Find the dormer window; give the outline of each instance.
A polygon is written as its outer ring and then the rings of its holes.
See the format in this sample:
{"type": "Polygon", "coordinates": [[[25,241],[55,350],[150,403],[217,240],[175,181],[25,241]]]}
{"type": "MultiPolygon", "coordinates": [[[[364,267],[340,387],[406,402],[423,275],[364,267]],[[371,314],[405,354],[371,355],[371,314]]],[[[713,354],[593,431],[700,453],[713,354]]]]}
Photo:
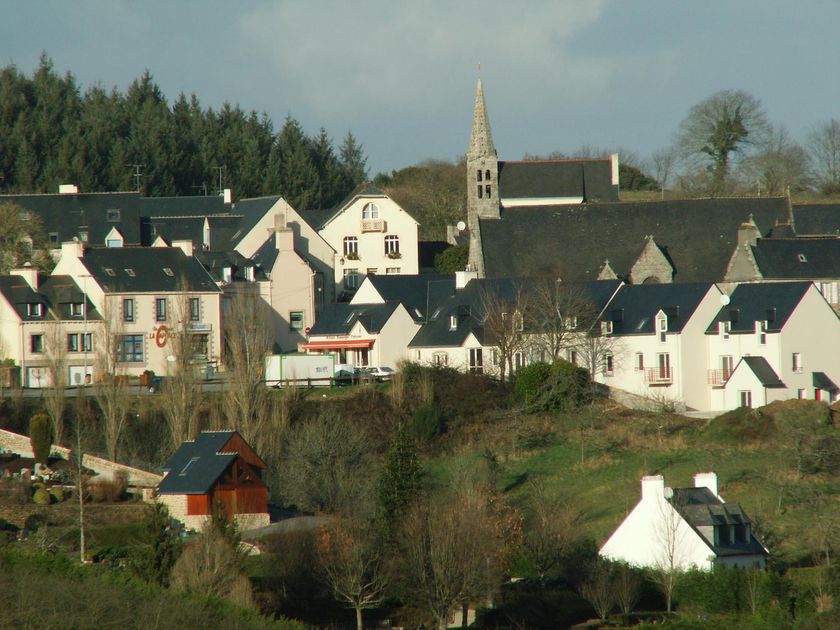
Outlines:
{"type": "Polygon", "coordinates": [[[601,329],[602,335],[609,335],[613,333],[613,321],[608,320],[601,322],[601,329]]]}
{"type": "Polygon", "coordinates": [[[659,337],[659,341],[663,343],[666,341],[666,334],[668,329],[668,325],[667,316],[662,315],[657,318],[657,329],[659,337]]]}
{"type": "Polygon", "coordinates": [[[106,209],[106,222],[119,222],[121,218],[121,213],[119,209],[106,209]]]}
{"type": "Polygon", "coordinates": [[[449,319],[449,330],[452,331],[458,330],[457,329],[458,320],[457,315],[451,315],[449,319]]]}
{"type": "Polygon", "coordinates": [[[363,208],[363,219],[380,219],[379,208],[373,203],[367,203],[363,208]]]}
{"type": "Polygon", "coordinates": [[[759,336],[759,345],[766,345],[766,341],[767,321],[761,321],[756,323],[757,332],[759,336]]]}
{"type": "Polygon", "coordinates": [[[255,278],[255,274],[254,267],[252,266],[246,266],[244,269],[245,277],[247,281],[249,281],[253,282],[255,278]]]}
{"type": "Polygon", "coordinates": [[[32,317],[43,317],[44,311],[44,305],[41,303],[27,303],[27,316],[32,317]]]}
{"type": "Polygon", "coordinates": [[[228,266],[222,268],[222,281],[225,283],[230,283],[232,276],[232,268],[228,266]]]}
{"type": "Polygon", "coordinates": [[[71,317],[82,317],[84,312],[84,303],[71,303],[69,311],[71,317]]]}

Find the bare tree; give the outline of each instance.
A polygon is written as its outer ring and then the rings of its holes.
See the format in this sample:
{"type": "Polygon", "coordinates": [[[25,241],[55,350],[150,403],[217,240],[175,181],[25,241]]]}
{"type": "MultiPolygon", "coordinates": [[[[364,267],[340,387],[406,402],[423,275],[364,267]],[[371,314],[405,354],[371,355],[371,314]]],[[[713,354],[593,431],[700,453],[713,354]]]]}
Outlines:
{"type": "Polygon", "coordinates": [[[711,176],[709,192],[713,194],[725,193],[733,162],[736,158],[745,155],[747,149],[761,142],[769,130],[766,115],[759,100],[744,91],[723,90],[712,95],[694,106],[680,125],[677,138],[677,145],[684,159],[696,168],[705,166],[711,176]]]}
{"type": "Polygon", "coordinates": [[[541,278],[535,280],[528,290],[529,296],[528,304],[529,308],[526,324],[528,335],[527,343],[529,347],[543,355],[549,362],[561,357],[563,351],[576,345],[578,335],[578,322],[590,322],[596,314],[591,301],[580,285],[568,284],[552,278],[541,278]]]}
{"type": "Polygon", "coordinates": [[[507,375],[512,376],[514,369],[514,356],[526,349],[528,341],[525,325],[529,306],[529,296],[521,283],[513,281],[509,287],[500,283],[483,286],[480,294],[484,333],[487,340],[494,345],[498,353],[500,378],[503,382],[507,375]]]}
{"type": "Polygon", "coordinates": [[[60,320],[50,323],[46,336],[45,353],[50,380],[49,386],[43,390],[45,408],[52,421],[54,441],[57,445],[62,443],[64,431],[64,418],[66,406],[66,388],[68,384],[67,348],[60,320]]]}
{"type": "Polygon", "coordinates": [[[91,423],[90,407],[83,387],[79,387],[75,401],[73,430],[72,437],[73,442],[71,454],[73,466],[72,473],[78,502],[79,522],[79,536],[80,562],[85,563],[86,550],[85,489],[86,475],[83,465],[84,453],[84,447],[90,431],[91,423]]]}
{"type": "Polygon", "coordinates": [[[534,483],[529,516],[526,521],[522,547],[524,553],[533,566],[541,584],[544,584],[548,573],[562,562],[577,540],[578,523],[580,516],[579,512],[567,502],[550,496],[546,492],[542,484],[534,483]]]}
{"type": "Polygon", "coordinates": [[[128,415],[130,401],[127,385],[127,378],[121,365],[124,353],[122,331],[118,317],[112,311],[112,303],[106,300],[103,311],[103,323],[96,338],[95,357],[96,384],[93,390],[96,401],[101,411],[103,426],[103,434],[107,457],[116,462],[128,415]]]}
{"type": "Polygon", "coordinates": [[[653,152],[652,159],[654,176],[660,185],[661,193],[663,199],[670,178],[675,168],[677,161],[677,150],[673,147],[667,147],[653,152]]]}
{"type": "Polygon", "coordinates": [[[633,611],[639,599],[641,591],[642,579],[638,570],[624,562],[614,563],[614,577],[613,582],[616,601],[623,615],[627,616],[633,611]]]}
{"type": "Polygon", "coordinates": [[[264,358],[271,348],[271,328],[265,315],[266,304],[254,293],[238,292],[228,301],[229,307],[224,314],[224,338],[225,344],[224,361],[227,374],[227,379],[223,402],[228,421],[260,452],[265,452],[265,441],[271,438],[270,415],[268,411],[269,393],[264,383],[264,358]]]}
{"type": "Polygon", "coordinates": [[[814,175],[817,183],[822,192],[829,194],[840,190],[840,121],[832,119],[816,126],[808,137],[808,147],[812,162],[814,175]]]}
{"type": "Polygon", "coordinates": [[[445,630],[450,616],[458,606],[489,597],[499,585],[505,560],[505,541],[499,538],[501,526],[488,506],[488,497],[479,491],[468,492],[462,491],[447,496],[420,501],[406,513],[399,536],[396,573],[399,577],[402,593],[405,599],[433,616],[439,629],[445,630]]]}
{"type": "Polygon", "coordinates": [[[198,424],[203,402],[203,397],[194,359],[196,352],[193,336],[189,329],[191,311],[188,287],[184,286],[174,301],[171,344],[170,350],[172,359],[168,364],[169,370],[158,399],[169,432],[172,448],[177,449],[183,441],[194,437],[198,430],[198,424]]]}
{"type": "Polygon", "coordinates": [[[679,495],[673,495],[670,500],[663,498],[659,501],[659,515],[655,523],[655,535],[659,546],[659,550],[652,573],[653,579],[662,592],[666,600],[666,608],[668,613],[672,612],[673,594],[677,584],[683,572],[684,560],[684,547],[685,531],[679,508],[681,500],[679,495]]]}
{"type": "Polygon", "coordinates": [[[803,190],[810,184],[809,175],[810,167],[808,154],[800,145],[793,140],[783,126],[771,128],[766,137],[756,147],[756,152],[742,162],[742,172],[749,182],[755,182],[760,192],[769,195],[782,195],[789,189],[803,190]]]}
{"type": "Polygon", "coordinates": [[[580,589],[581,594],[593,607],[600,619],[605,620],[612,609],[615,603],[615,598],[614,585],[610,573],[610,569],[606,562],[598,560],[595,565],[590,576],[581,584],[580,589]]]}
{"type": "Polygon", "coordinates": [[[380,605],[384,598],[387,581],[383,558],[384,543],[376,537],[377,527],[368,519],[350,516],[340,519],[324,529],[318,545],[318,558],[327,583],[337,600],[355,610],[357,630],[363,630],[363,611],[380,605]]]}

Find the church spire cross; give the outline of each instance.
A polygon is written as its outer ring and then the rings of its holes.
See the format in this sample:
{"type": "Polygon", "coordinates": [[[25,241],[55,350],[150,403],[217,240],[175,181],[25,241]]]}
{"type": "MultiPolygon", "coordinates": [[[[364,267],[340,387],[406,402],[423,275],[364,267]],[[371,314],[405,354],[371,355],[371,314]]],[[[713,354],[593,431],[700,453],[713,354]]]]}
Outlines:
{"type": "Polygon", "coordinates": [[[469,148],[467,153],[469,157],[483,157],[496,156],[496,151],[493,142],[485,101],[482,82],[480,78],[477,83],[472,130],[469,148]]]}

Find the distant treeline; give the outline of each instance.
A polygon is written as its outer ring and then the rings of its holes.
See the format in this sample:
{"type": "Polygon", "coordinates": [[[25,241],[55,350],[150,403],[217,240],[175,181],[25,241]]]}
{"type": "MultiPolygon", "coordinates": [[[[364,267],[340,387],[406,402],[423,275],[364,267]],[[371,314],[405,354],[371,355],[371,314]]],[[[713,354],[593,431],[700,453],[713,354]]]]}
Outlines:
{"type": "Polygon", "coordinates": [[[150,196],[173,196],[215,194],[220,187],[232,189],[237,198],[281,194],[298,210],[332,207],[367,177],[366,156],[350,131],[337,150],[323,128],[316,137],[308,137],[294,118],[288,116],[277,134],[269,117],[225,103],[218,111],[202,108],[196,96],[179,95],[171,107],[148,71],[133,81],[125,94],[96,85],[82,93],[71,72],[62,77],[55,72],[52,62],[45,54],[30,78],[11,65],[0,70],[0,190],[4,193],[57,192],[59,183],[78,183],[82,192],[140,190],[150,196]]]}

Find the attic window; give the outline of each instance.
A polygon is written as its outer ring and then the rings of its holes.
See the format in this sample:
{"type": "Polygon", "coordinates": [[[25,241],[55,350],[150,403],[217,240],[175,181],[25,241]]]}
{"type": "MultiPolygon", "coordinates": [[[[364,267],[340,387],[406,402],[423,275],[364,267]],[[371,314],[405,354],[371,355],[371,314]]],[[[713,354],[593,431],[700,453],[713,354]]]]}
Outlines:
{"type": "Polygon", "coordinates": [[[199,461],[200,457],[192,457],[187,463],[184,467],[179,474],[179,476],[186,476],[189,470],[195,463],[199,461]]]}
{"type": "Polygon", "coordinates": [[[69,309],[71,317],[83,317],[83,303],[70,303],[70,307],[69,309]]]}
{"type": "Polygon", "coordinates": [[[439,306],[434,312],[431,318],[431,320],[436,320],[440,314],[442,310],[441,306],[440,308],[439,306]]]}
{"type": "Polygon", "coordinates": [[[44,312],[42,303],[27,303],[27,316],[34,317],[42,317],[44,312]]]}
{"type": "Polygon", "coordinates": [[[353,319],[356,314],[356,312],[355,311],[351,311],[345,320],[344,324],[346,325],[350,323],[353,319]]]}
{"type": "Polygon", "coordinates": [[[111,222],[120,222],[120,214],[121,214],[119,209],[106,209],[106,221],[111,222]]]}
{"type": "Polygon", "coordinates": [[[807,259],[805,255],[799,252],[798,257],[799,262],[804,263],[808,262],[807,261],[807,259]]]}
{"type": "Polygon", "coordinates": [[[114,269],[109,267],[105,267],[104,270],[105,274],[112,277],[115,277],[115,273],[114,269]]]}
{"type": "Polygon", "coordinates": [[[450,331],[458,330],[457,329],[457,316],[455,315],[451,315],[449,319],[449,327],[450,331]]]}
{"type": "Polygon", "coordinates": [[[131,268],[125,268],[124,270],[126,274],[130,277],[136,277],[135,271],[131,268]]]}
{"type": "Polygon", "coordinates": [[[59,236],[58,232],[50,232],[48,236],[49,237],[49,241],[51,245],[58,245],[59,243],[59,236]]]}
{"type": "Polygon", "coordinates": [[[173,277],[175,275],[174,274],[171,268],[167,267],[165,267],[164,266],[163,271],[167,276],[173,277]]]}

